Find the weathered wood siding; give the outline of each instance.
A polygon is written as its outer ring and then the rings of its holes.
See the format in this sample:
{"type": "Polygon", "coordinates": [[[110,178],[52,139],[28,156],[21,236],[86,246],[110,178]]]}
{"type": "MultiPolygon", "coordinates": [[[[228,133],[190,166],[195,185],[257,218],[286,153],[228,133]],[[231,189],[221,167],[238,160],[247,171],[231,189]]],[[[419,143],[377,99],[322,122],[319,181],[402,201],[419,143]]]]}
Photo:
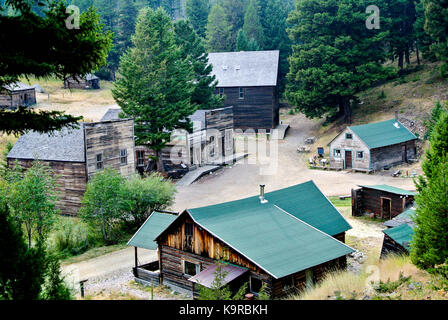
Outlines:
{"type": "Polygon", "coordinates": [[[89,80],[83,79],[79,80],[79,82],[73,79],[69,79],[69,80],[64,81],[64,88],[67,89],[84,89],[82,90],[89,89],[100,89],[100,81],[99,79],[89,80]]]}
{"type": "MultiPolygon", "coordinates": [[[[57,205],[63,215],[67,215],[76,216],[78,211],[81,206],[81,200],[86,189],[87,179],[86,168],[85,163],[50,161],[40,161],[44,164],[49,166],[54,172],[54,174],[57,178],[58,187],[56,189],[60,198],[57,205]]],[[[19,165],[26,170],[31,167],[33,160],[15,159],[8,159],[8,164],[11,169],[17,160],[19,165]]]]}
{"type": "MultiPolygon", "coordinates": [[[[234,118],[234,128],[243,130],[252,129],[256,130],[261,129],[274,129],[279,123],[279,108],[278,91],[276,87],[268,86],[270,87],[244,87],[244,99],[239,98],[240,87],[229,87],[223,88],[225,97],[224,106],[233,106],[234,118]]],[[[219,95],[219,86],[215,93],[219,95]]]]}
{"type": "Polygon", "coordinates": [[[369,170],[369,163],[370,153],[368,147],[348,128],[347,128],[340,134],[331,142],[329,151],[330,163],[331,167],[337,169],[345,169],[347,165],[345,157],[345,151],[352,151],[352,165],[353,169],[369,170]],[[364,152],[364,156],[361,160],[357,158],[357,154],[358,150],[364,152]],[[346,139],[346,133],[352,134],[353,139],[346,139]],[[335,150],[340,150],[340,157],[335,157],[335,150]]]}
{"type": "MultiPolygon", "coordinates": [[[[160,261],[162,278],[164,282],[175,285],[188,290],[193,290],[193,285],[183,273],[183,261],[188,261],[200,265],[201,271],[213,264],[218,260],[223,260],[236,265],[244,267],[249,269],[248,276],[260,279],[266,286],[266,293],[273,298],[278,298],[295,290],[304,288],[306,280],[305,271],[302,271],[287,277],[294,279],[294,288],[290,288],[285,282],[285,278],[280,279],[276,279],[218,239],[194,223],[194,222],[188,215],[184,214],[184,218],[180,219],[166,231],[158,241],[161,256],[160,261]],[[185,236],[185,225],[187,222],[193,226],[193,236],[190,238],[185,236]]],[[[346,256],[312,268],[313,269],[314,281],[319,281],[323,276],[325,270],[336,268],[345,268],[346,264],[346,256]]],[[[345,239],[345,232],[334,237],[342,241],[345,239]]]]}
{"type": "Polygon", "coordinates": [[[382,246],[381,253],[380,257],[383,258],[387,256],[389,254],[408,254],[408,251],[402,246],[396,242],[391,238],[388,235],[384,234],[383,244],[382,246]]]}
{"type": "Polygon", "coordinates": [[[377,218],[391,219],[402,213],[408,206],[412,204],[414,200],[414,196],[407,196],[407,197],[396,194],[386,192],[367,188],[362,188],[357,194],[358,200],[360,204],[356,209],[355,215],[360,215],[359,212],[366,213],[374,213],[377,218]],[[391,217],[383,217],[382,209],[381,204],[381,198],[391,199],[391,217]]]}
{"type": "Polygon", "coordinates": [[[6,93],[4,92],[0,93],[0,107],[11,108],[16,108],[20,106],[29,106],[33,105],[37,103],[36,98],[36,94],[35,89],[31,89],[27,90],[15,91],[11,93],[6,93]]]}
{"type": "Polygon", "coordinates": [[[416,151],[416,146],[415,141],[416,140],[403,143],[389,146],[381,148],[371,149],[371,157],[372,169],[379,170],[387,166],[391,167],[397,165],[404,163],[403,158],[403,146],[406,146],[406,156],[408,160],[417,158],[416,151]]]}
{"type": "Polygon", "coordinates": [[[85,124],[85,138],[87,170],[89,178],[98,171],[96,158],[98,154],[102,154],[103,168],[109,167],[118,170],[122,176],[127,177],[135,173],[136,166],[135,161],[134,128],[134,124],[133,120],[120,120],[116,121],[110,121],[95,123],[91,123],[85,124]],[[120,153],[122,149],[127,149],[127,164],[121,164],[121,160],[120,153]]]}

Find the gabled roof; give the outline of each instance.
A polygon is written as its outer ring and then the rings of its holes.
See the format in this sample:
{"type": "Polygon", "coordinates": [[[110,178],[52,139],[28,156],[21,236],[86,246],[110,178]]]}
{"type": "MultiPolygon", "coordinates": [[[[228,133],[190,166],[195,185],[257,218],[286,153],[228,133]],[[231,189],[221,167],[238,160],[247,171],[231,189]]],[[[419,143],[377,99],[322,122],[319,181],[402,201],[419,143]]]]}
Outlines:
{"type": "Polygon", "coordinates": [[[356,126],[347,127],[352,131],[367,145],[369,149],[373,149],[405,142],[418,139],[417,137],[405,127],[405,126],[395,119],[385,121],[356,126]]]}
{"type": "Polygon", "coordinates": [[[101,121],[105,121],[118,120],[120,119],[119,115],[122,111],[121,108],[111,108],[107,110],[107,111],[102,118],[101,121]]]}
{"type": "Polygon", "coordinates": [[[400,195],[410,196],[414,196],[418,193],[416,192],[410,191],[395,187],[387,185],[359,185],[360,187],[372,189],[400,195]]]}
{"type": "Polygon", "coordinates": [[[249,198],[208,207],[186,210],[192,219],[201,227],[277,279],[341,257],[353,252],[354,250],[336,239],[302,221],[270,202],[262,204],[257,196],[249,198]]]}
{"type": "Polygon", "coordinates": [[[266,193],[265,198],[289,213],[318,229],[328,234],[333,236],[351,229],[351,227],[345,219],[334,206],[317,187],[313,181],[308,182],[272,192],[266,193]]]}
{"type": "Polygon", "coordinates": [[[78,129],[70,129],[64,128],[60,131],[56,131],[51,134],[43,134],[31,131],[21,136],[7,156],[7,158],[18,159],[57,161],[74,162],[85,162],[84,134],[83,125],[82,123],[78,129]]]}
{"type": "Polygon", "coordinates": [[[212,74],[216,76],[218,83],[217,87],[241,87],[264,86],[276,86],[278,81],[279,59],[279,50],[272,51],[251,51],[208,53],[209,62],[213,67],[212,74]]]}
{"type": "Polygon", "coordinates": [[[177,219],[177,215],[168,214],[164,213],[154,212],[145,222],[127,244],[128,246],[132,246],[145,249],[156,250],[158,246],[154,239],[163,231],[175,220],[177,219]]]}
{"type": "Polygon", "coordinates": [[[35,90],[35,88],[21,82],[17,82],[7,85],[6,84],[3,88],[11,92],[15,91],[30,90],[35,90]]]}
{"type": "Polygon", "coordinates": [[[407,224],[404,224],[397,227],[391,228],[392,229],[383,230],[383,234],[384,233],[390,237],[390,238],[403,247],[408,250],[410,249],[410,243],[414,234],[414,230],[411,226],[407,224]]]}

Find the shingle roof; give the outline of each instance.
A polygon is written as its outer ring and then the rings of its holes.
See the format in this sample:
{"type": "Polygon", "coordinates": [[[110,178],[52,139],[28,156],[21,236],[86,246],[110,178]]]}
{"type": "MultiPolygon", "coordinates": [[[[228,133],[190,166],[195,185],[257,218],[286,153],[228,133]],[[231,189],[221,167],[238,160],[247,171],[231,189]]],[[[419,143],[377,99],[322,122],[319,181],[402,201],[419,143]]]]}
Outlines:
{"type": "Polygon", "coordinates": [[[415,207],[411,207],[403,212],[392,219],[385,222],[383,226],[392,227],[396,227],[405,224],[412,224],[414,223],[412,218],[415,216],[416,211],[415,207]]]}
{"type": "Polygon", "coordinates": [[[395,119],[385,121],[356,126],[350,126],[349,128],[371,149],[378,148],[386,146],[405,142],[417,139],[417,137],[405,127],[405,126],[395,119]]]}
{"type": "Polygon", "coordinates": [[[318,188],[312,180],[308,182],[272,192],[266,193],[265,198],[291,214],[316,228],[328,234],[334,236],[352,228],[339,212],[327,198],[323,194],[318,188]]]}
{"type": "Polygon", "coordinates": [[[404,224],[397,227],[391,228],[392,229],[383,230],[383,234],[384,233],[387,235],[393,240],[406,249],[409,250],[410,246],[410,243],[414,234],[414,231],[412,227],[407,224],[404,224]]]}
{"type": "Polygon", "coordinates": [[[358,185],[361,187],[377,190],[386,192],[401,195],[414,196],[418,193],[416,192],[410,191],[395,187],[387,185],[358,185]]]}
{"type": "Polygon", "coordinates": [[[279,50],[272,51],[252,51],[232,52],[208,53],[209,62],[213,67],[213,73],[218,81],[217,87],[239,87],[262,86],[276,86],[277,84],[279,65],[279,50]]]}
{"type": "Polygon", "coordinates": [[[28,85],[21,82],[16,82],[8,85],[5,85],[3,88],[9,91],[18,91],[25,90],[36,89],[28,85]]]}
{"type": "Polygon", "coordinates": [[[178,217],[175,215],[155,212],[151,214],[151,215],[130,240],[127,245],[142,248],[153,250],[157,249],[158,246],[154,239],[172,223],[178,217]]]}
{"type": "Polygon", "coordinates": [[[86,74],[85,79],[89,81],[92,80],[100,79],[98,77],[93,74],[86,74]]]}
{"type": "Polygon", "coordinates": [[[261,268],[276,278],[280,278],[338,258],[355,251],[341,242],[298,219],[270,202],[262,204],[257,196],[245,199],[207,207],[187,210],[194,221],[203,228],[261,268]]]}
{"type": "Polygon", "coordinates": [[[109,108],[103,117],[102,117],[101,121],[120,120],[119,115],[122,111],[121,108],[110,108],[110,110],[109,108]]]}
{"type": "Polygon", "coordinates": [[[78,162],[85,162],[84,135],[83,125],[81,124],[79,129],[69,129],[65,128],[52,134],[43,134],[32,131],[21,136],[7,156],[8,158],[17,159],[42,160],[55,161],[78,162]]]}

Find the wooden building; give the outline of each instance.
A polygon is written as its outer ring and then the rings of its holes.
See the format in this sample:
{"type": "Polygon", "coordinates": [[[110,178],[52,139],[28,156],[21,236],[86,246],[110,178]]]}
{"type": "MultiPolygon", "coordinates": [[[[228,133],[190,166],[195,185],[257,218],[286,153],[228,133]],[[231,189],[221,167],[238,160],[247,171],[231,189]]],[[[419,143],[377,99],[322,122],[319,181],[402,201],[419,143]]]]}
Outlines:
{"type": "Polygon", "coordinates": [[[71,77],[64,81],[64,88],[67,89],[100,89],[100,79],[96,76],[92,74],[88,74],[83,77],[79,78],[75,78],[71,77]]]}
{"type": "Polygon", "coordinates": [[[149,282],[159,281],[163,284],[189,291],[196,297],[200,285],[210,286],[213,280],[218,261],[223,264],[223,270],[229,273],[225,280],[231,289],[237,290],[243,283],[248,283],[248,290],[256,295],[264,284],[270,298],[278,298],[305,288],[322,279],[327,270],[346,267],[346,256],[355,250],[344,244],[345,232],[351,228],[347,222],[331,203],[311,180],[306,183],[264,194],[264,189],[262,185],[260,195],[236,201],[200,208],[186,210],[178,216],[169,216],[158,213],[154,213],[127,244],[136,248],[136,264],[133,272],[138,281],[149,282]],[[158,249],[158,266],[154,263],[138,266],[137,248],[158,249]]]}
{"type": "MultiPolygon", "coordinates": [[[[183,166],[189,168],[206,165],[226,163],[227,159],[233,159],[234,151],[234,141],[233,132],[234,120],[233,107],[226,107],[222,108],[209,110],[198,110],[188,118],[193,124],[193,132],[189,133],[183,130],[175,130],[172,135],[172,139],[162,151],[162,160],[166,171],[174,170],[183,166]]],[[[136,146],[135,153],[137,169],[147,171],[155,166],[155,162],[150,158],[156,154],[145,146],[136,146]]],[[[114,109],[109,109],[101,121],[118,119],[122,109],[116,108],[114,109]]]]}
{"type": "Polygon", "coordinates": [[[384,236],[383,243],[381,251],[381,259],[390,254],[408,254],[410,250],[410,244],[412,240],[414,233],[414,226],[410,224],[403,224],[389,229],[383,230],[384,236]]]}
{"type": "Polygon", "coordinates": [[[255,51],[251,52],[231,52],[209,53],[209,62],[213,67],[213,74],[216,78],[218,82],[215,93],[225,97],[224,106],[234,106],[234,123],[235,129],[240,129],[245,130],[250,129],[257,130],[264,129],[268,131],[275,128],[279,125],[279,94],[278,90],[279,68],[279,51],[255,51]]]}
{"type": "Polygon", "coordinates": [[[369,186],[365,185],[360,185],[360,188],[352,189],[352,216],[361,216],[365,214],[374,214],[375,217],[382,219],[391,219],[397,216],[413,205],[415,192],[410,191],[386,185],[373,185],[369,186]]]}
{"type": "Polygon", "coordinates": [[[417,137],[395,118],[391,120],[356,126],[349,126],[329,143],[329,148],[330,166],[334,169],[350,169],[369,172],[387,168],[407,162],[412,159],[417,159],[416,141],[417,137]]]}
{"type": "Polygon", "coordinates": [[[35,88],[20,82],[17,82],[0,88],[0,108],[6,108],[15,109],[20,106],[26,107],[31,106],[36,104],[36,92],[35,88]]]}
{"type": "Polygon", "coordinates": [[[34,160],[38,160],[51,167],[57,176],[58,190],[60,194],[60,200],[58,204],[61,214],[76,216],[81,204],[81,199],[84,194],[88,180],[93,175],[107,167],[116,169],[124,176],[131,176],[135,171],[134,140],[134,126],[132,120],[121,120],[92,123],[81,123],[79,129],[70,130],[66,129],[49,134],[42,134],[35,132],[30,132],[21,136],[7,156],[9,166],[13,167],[16,162],[23,168],[29,168],[34,160]]]}

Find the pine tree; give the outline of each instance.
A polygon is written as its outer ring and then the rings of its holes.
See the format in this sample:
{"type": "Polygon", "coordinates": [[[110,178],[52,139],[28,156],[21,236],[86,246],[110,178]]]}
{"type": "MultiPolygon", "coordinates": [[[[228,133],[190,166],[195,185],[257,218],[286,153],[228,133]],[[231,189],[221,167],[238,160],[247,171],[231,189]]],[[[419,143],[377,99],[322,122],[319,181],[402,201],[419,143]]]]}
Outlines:
{"type": "Polygon", "coordinates": [[[229,26],[226,19],[226,15],[224,9],[217,3],[211,10],[208,19],[206,30],[207,48],[209,52],[223,52],[232,50],[231,33],[231,26],[229,26]]]}
{"type": "Polygon", "coordinates": [[[247,38],[243,30],[241,28],[238,32],[237,37],[236,47],[236,51],[248,51],[248,43],[247,38]]]}
{"type": "Polygon", "coordinates": [[[225,20],[226,24],[229,29],[229,33],[230,35],[229,39],[230,43],[230,51],[235,50],[236,46],[236,40],[238,31],[243,28],[244,22],[244,18],[246,10],[246,0],[222,0],[219,2],[222,7],[224,12],[225,20]]]}
{"type": "Polygon", "coordinates": [[[188,19],[191,23],[198,36],[205,39],[206,33],[206,28],[208,20],[208,16],[210,11],[210,7],[209,0],[186,0],[186,15],[188,19]]]}
{"type": "Polygon", "coordinates": [[[416,20],[414,24],[414,27],[416,40],[417,58],[420,64],[420,52],[422,57],[429,60],[433,62],[437,60],[434,53],[430,49],[431,43],[432,45],[432,40],[425,30],[424,25],[425,27],[425,8],[423,4],[423,0],[418,0],[415,2],[416,10],[416,20]]]}
{"type": "Polygon", "coordinates": [[[448,0],[422,0],[425,10],[425,30],[432,40],[431,50],[439,60],[443,62],[441,69],[441,75],[446,78],[448,77],[448,35],[447,31],[448,25],[448,0]]]}
{"type": "Polygon", "coordinates": [[[222,107],[223,98],[214,94],[217,83],[215,76],[211,75],[213,68],[208,61],[208,55],[203,45],[201,40],[194,30],[190,23],[184,20],[180,20],[175,23],[176,43],[180,47],[182,52],[181,55],[182,59],[188,60],[193,67],[195,76],[194,90],[190,101],[200,109],[212,109],[222,107]]]}
{"type": "Polygon", "coordinates": [[[431,136],[430,143],[430,148],[427,152],[422,167],[424,173],[424,177],[420,177],[416,184],[419,193],[415,198],[417,206],[415,220],[416,224],[414,236],[411,245],[411,258],[413,263],[420,268],[428,270],[430,272],[439,273],[448,278],[448,195],[448,113],[443,113],[440,118],[431,136]]]}
{"type": "Polygon", "coordinates": [[[264,41],[263,27],[262,26],[260,20],[257,3],[257,0],[250,0],[250,1],[245,14],[244,19],[243,31],[248,39],[254,39],[260,47],[263,47],[264,41]]]}
{"type": "Polygon", "coordinates": [[[261,46],[258,43],[256,39],[252,38],[248,41],[247,46],[247,50],[250,51],[259,51],[261,50],[261,46]]]}
{"type": "Polygon", "coordinates": [[[298,0],[296,9],[290,15],[288,22],[293,25],[289,30],[290,35],[294,42],[293,52],[290,58],[290,69],[286,94],[287,100],[310,118],[319,117],[326,115],[331,117],[343,115],[347,123],[351,123],[351,100],[355,99],[356,94],[380,80],[389,77],[390,73],[385,70],[381,63],[385,60],[383,42],[387,33],[380,30],[368,30],[365,25],[368,15],[364,12],[367,5],[366,1],[352,0],[298,0]]]}
{"type": "Polygon", "coordinates": [[[140,11],[136,26],[136,33],[133,39],[134,46],[121,58],[120,69],[121,78],[116,81],[115,86],[112,92],[115,99],[122,109],[125,115],[134,119],[135,125],[136,144],[147,146],[156,152],[159,171],[164,171],[161,156],[161,151],[171,139],[171,132],[175,129],[191,129],[191,123],[188,118],[197,109],[191,101],[193,90],[194,71],[187,59],[182,59],[182,51],[177,44],[172,21],[163,9],[152,10],[148,7],[140,11]]]}

